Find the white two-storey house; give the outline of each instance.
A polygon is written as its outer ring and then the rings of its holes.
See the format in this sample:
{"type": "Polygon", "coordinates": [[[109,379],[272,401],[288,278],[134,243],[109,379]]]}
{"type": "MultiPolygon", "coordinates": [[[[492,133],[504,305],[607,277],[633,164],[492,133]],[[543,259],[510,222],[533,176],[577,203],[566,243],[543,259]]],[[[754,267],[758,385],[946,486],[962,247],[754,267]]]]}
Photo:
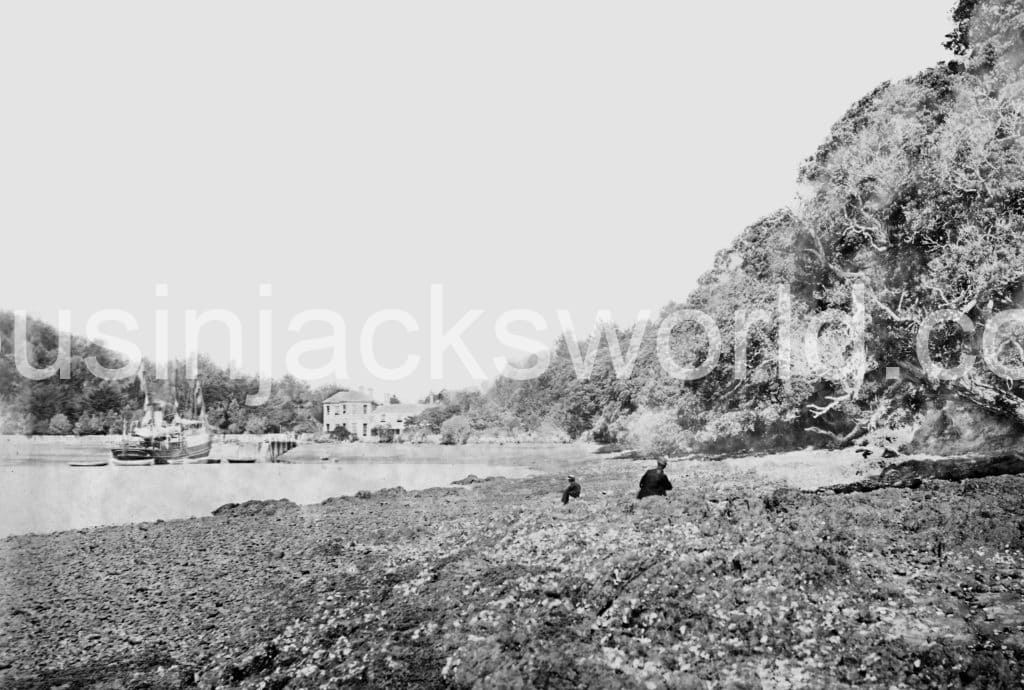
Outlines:
{"type": "Polygon", "coordinates": [[[372,396],[360,391],[341,391],[331,396],[323,401],[323,428],[325,432],[329,433],[340,427],[346,428],[352,435],[361,440],[370,440],[375,418],[373,413],[377,404],[373,401],[372,396]]]}

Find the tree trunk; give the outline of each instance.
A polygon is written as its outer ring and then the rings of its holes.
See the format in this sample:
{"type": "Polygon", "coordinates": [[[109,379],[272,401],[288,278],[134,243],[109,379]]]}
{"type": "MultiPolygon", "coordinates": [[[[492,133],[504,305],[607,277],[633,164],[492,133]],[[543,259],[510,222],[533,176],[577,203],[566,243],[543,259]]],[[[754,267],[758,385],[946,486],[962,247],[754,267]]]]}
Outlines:
{"type": "Polygon", "coordinates": [[[1024,399],[1009,391],[1003,390],[975,380],[965,379],[957,382],[957,391],[963,398],[995,414],[1009,419],[1024,429],[1024,399]]]}

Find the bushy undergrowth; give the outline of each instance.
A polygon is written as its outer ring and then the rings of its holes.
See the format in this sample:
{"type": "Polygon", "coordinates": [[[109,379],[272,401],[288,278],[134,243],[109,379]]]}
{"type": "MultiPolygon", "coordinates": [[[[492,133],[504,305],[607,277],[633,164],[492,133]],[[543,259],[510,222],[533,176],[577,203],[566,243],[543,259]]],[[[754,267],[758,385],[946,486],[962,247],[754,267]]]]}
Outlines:
{"type": "Polygon", "coordinates": [[[468,419],[460,415],[458,415],[445,420],[441,425],[440,439],[442,445],[458,445],[465,444],[469,439],[471,432],[471,427],[468,419]]]}
{"type": "Polygon", "coordinates": [[[689,450],[692,439],[688,439],[676,421],[676,415],[668,411],[643,410],[624,418],[620,423],[623,430],[616,435],[623,442],[646,457],[667,457],[676,456],[689,450]]]}

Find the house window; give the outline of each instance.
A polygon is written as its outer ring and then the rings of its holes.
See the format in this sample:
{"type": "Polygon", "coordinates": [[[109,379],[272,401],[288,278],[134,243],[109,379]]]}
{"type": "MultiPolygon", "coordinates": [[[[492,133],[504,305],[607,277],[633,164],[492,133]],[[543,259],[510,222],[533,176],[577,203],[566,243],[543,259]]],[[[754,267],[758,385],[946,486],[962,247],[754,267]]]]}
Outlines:
{"type": "Polygon", "coordinates": [[[363,428],[362,435],[365,436],[366,436],[368,432],[366,423],[363,423],[363,428]]]}
{"type": "Polygon", "coordinates": [[[343,414],[347,414],[347,406],[345,405],[341,405],[342,409],[341,413],[343,414]]]}
{"type": "Polygon", "coordinates": [[[367,414],[368,412],[368,405],[364,404],[363,407],[363,414],[367,414]]]}

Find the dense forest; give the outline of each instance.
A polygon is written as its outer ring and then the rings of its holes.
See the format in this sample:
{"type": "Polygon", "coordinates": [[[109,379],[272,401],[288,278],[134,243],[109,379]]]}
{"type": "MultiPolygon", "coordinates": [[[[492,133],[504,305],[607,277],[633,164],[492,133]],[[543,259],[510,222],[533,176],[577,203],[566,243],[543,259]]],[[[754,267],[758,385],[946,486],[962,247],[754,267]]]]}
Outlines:
{"type": "MultiPolygon", "coordinates": [[[[55,376],[36,382],[18,375],[13,350],[14,314],[3,311],[0,315],[0,434],[72,434],[86,435],[120,432],[124,423],[140,415],[147,388],[152,398],[177,403],[183,412],[189,412],[194,399],[193,382],[186,379],[184,362],[170,364],[168,380],[157,380],[153,362],[143,361],[141,376],[111,382],[97,377],[87,370],[86,359],[94,356],[102,366],[113,369],[127,364],[123,357],[97,343],[70,335],[70,376],[65,379],[55,376]]],[[[322,420],[322,400],[340,389],[337,385],[313,389],[306,383],[287,376],[274,382],[270,399],[260,407],[246,407],[245,398],[258,390],[258,384],[254,377],[233,377],[228,370],[200,356],[198,369],[208,421],[214,429],[227,433],[259,433],[284,431],[317,432],[322,420]]],[[[56,361],[59,347],[59,332],[50,325],[28,318],[25,342],[29,364],[40,369],[56,361]]]]}
{"type": "MultiPolygon", "coordinates": [[[[961,0],[952,15],[957,26],[944,42],[953,59],[898,83],[885,83],[853,105],[799,172],[801,202],[752,224],[722,251],[689,297],[667,305],[640,333],[637,326],[585,344],[556,341],[548,370],[528,382],[500,376],[487,391],[445,392],[428,398],[437,405],[413,422],[421,438],[448,435],[462,441],[473,436],[517,439],[629,441],[655,454],[691,449],[727,451],[852,443],[877,429],[912,425],[927,409],[953,397],[1024,428],[1024,327],[1017,311],[1024,298],[1024,0],[961,0]],[[671,356],[680,366],[695,366],[717,350],[717,365],[696,381],[673,377],[660,363],[656,333],[669,325],[671,356]],[[702,310],[725,337],[711,339],[695,321],[670,322],[681,309],[702,310]],[[933,331],[923,344],[937,365],[960,370],[942,377],[922,362],[919,328],[930,314],[933,331]],[[637,337],[639,346],[630,370],[619,376],[615,362],[637,337]],[[597,347],[591,375],[580,378],[573,360],[597,347]],[[855,323],[863,324],[863,348],[849,334],[855,323]],[[805,348],[808,330],[819,344],[817,357],[805,348]],[[847,323],[821,318],[832,310],[849,316],[847,323]]],[[[10,314],[1,316],[0,393],[3,431],[21,433],[87,432],[114,426],[142,401],[138,383],[106,383],[76,374],[68,381],[26,382],[12,375],[10,314]]],[[[212,425],[226,431],[314,430],[325,390],[314,390],[292,378],[277,382],[269,405],[246,409],[243,398],[256,387],[203,360],[200,370],[212,425]]],[[[56,347],[56,332],[36,322],[30,329],[35,361],[50,362],[56,347]]],[[[82,372],[84,356],[114,357],[95,344],[75,340],[72,370],[82,372]]]]}

